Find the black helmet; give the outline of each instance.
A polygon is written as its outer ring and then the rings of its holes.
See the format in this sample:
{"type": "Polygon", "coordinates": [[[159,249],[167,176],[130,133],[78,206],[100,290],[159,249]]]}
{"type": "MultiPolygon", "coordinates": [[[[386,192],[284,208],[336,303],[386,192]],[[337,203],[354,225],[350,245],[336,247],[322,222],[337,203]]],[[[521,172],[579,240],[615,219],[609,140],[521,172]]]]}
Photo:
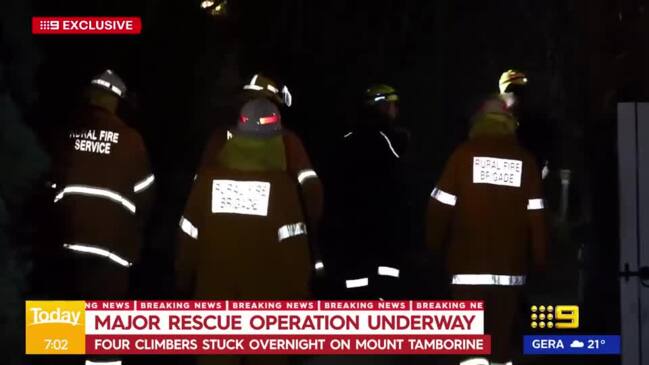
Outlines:
{"type": "Polygon", "coordinates": [[[264,137],[272,137],[282,132],[281,115],[277,106],[266,98],[260,97],[246,102],[241,109],[239,120],[236,128],[234,132],[242,135],[264,137]]]}

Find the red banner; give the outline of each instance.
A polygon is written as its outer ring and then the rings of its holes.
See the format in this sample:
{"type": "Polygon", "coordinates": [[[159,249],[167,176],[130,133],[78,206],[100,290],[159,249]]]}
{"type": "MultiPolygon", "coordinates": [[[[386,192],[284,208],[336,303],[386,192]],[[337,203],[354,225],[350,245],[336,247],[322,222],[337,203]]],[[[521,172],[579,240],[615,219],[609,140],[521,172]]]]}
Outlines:
{"type": "Polygon", "coordinates": [[[32,34],[66,34],[70,35],[75,34],[100,35],[103,34],[117,34],[136,35],[141,33],[142,27],[141,17],[32,17],[32,34]]]}
{"type": "Polygon", "coordinates": [[[264,354],[315,355],[368,354],[380,355],[399,354],[421,355],[432,354],[488,355],[491,350],[491,340],[489,335],[451,335],[447,336],[429,335],[86,335],[86,354],[101,355],[140,354],[188,354],[211,355],[245,354],[258,355],[264,354]]]}

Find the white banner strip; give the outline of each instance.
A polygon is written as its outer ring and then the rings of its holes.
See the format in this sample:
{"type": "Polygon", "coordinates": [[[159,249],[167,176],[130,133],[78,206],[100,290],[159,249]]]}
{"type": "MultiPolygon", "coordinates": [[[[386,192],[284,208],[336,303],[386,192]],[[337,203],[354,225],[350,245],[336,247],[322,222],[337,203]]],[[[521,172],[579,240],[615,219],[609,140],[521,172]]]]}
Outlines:
{"type": "Polygon", "coordinates": [[[132,263],[125,259],[105,249],[99,247],[80,244],[63,244],[64,248],[74,251],[103,257],[108,259],[124,267],[131,267],[132,263]]]}
{"type": "Polygon", "coordinates": [[[451,206],[455,206],[457,202],[457,197],[454,195],[446,192],[438,188],[435,188],[431,194],[431,198],[432,197],[441,203],[447,205],[451,206]]]}
{"type": "Polygon", "coordinates": [[[529,199],[528,201],[527,210],[543,210],[544,208],[544,203],[543,199],[529,199]]]}
{"type": "Polygon", "coordinates": [[[181,230],[192,238],[194,239],[198,239],[198,228],[194,226],[191,222],[183,216],[180,220],[180,226],[181,230]]]}
{"type": "Polygon", "coordinates": [[[134,186],[134,192],[137,193],[145,190],[149,188],[153,183],[156,177],[152,174],[147,177],[139,182],[134,186]]]}
{"type": "Polygon", "coordinates": [[[300,171],[297,178],[299,183],[302,185],[303,183],[309,179],[314,178],[318,178],[317,174],[314,170],[310,169],[306,169],[300,171]]]}
{"type": "Polygon", "coordinates": [[[108,189],[81,185],[69,185],[64,188],[55,196],[54,203],[56,203],[68,195],[80,195],[104,198],[108,199],[120,204],[133,213],[136,213],[136,208],[135,204],[118,193],[108,189]]]}
{"type": "Polygon", "coordinates": [[[284,225],[278,229],[278,241],[280,242],[286,239],[297,236],[302,235],[306,235],[307,231],[306,225],[302,222],[297,222],[299,223],[284,225]]]}
{"type": "Polygon", "coordinates": [[[295,335],[298,330],[300,335],[324,334],[337,335],[371,334],[376,335],[470,335],[484,335],[484,312],[480,310],[442,310],[420,311],[394,310],[348,311],[304,311],[300,310],[284,311],[145,311],[85,310],[85,326],[87,335],[136,335],[204,335],[213,334],[217,331],[226,331],[228,335],[295,335]],[[234,323],[239,323],[238,328],[234,323]]]}
{"type": "Polygon", "coordinates": [[[396,268],[384,266],[379,266],[378,269],[378,275],[383,276],[388,276],[392,277],[399,278],[400,274],[400,270],[396,268]]]}

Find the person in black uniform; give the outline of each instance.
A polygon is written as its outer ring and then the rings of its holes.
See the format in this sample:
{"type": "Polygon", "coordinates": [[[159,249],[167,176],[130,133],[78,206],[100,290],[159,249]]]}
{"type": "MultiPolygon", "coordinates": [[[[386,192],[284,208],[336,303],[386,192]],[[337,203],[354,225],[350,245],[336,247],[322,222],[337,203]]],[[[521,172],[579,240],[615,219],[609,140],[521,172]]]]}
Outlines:
{"type": "Polygon", "coordinates": [[[351,129],[341,136],[336,146],[336,163],[329,186],[325,186],[327,193],[322,239],[324,261],[330,286],[335,297],[362,299],[393,298],[399,297],[403,243],[406,239],[401,218],[404,204],[401,159],[405,152],[409,141],[409,133],[397,125],[399,98],[395,89],[387,85],[377,85],[366,89],[363,106],[351,129]]]}

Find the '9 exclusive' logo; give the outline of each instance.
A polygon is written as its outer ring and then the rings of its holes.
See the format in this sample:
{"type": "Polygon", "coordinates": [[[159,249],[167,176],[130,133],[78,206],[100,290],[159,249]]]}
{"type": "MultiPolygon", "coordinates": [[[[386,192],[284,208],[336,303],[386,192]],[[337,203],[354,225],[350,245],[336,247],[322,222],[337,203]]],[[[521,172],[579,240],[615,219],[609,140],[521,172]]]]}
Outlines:
{"type": "Polygon", "coordinates": [[[579,328],[579,306],[575,305],[560,305],[554,306],[550,305],[546,306],[542,305],[538,306],[534,305],[530,308],[531,312],[531,322],[530,324],[531,328],[546,328],[569,329],[575,329],[579,328]]]}

